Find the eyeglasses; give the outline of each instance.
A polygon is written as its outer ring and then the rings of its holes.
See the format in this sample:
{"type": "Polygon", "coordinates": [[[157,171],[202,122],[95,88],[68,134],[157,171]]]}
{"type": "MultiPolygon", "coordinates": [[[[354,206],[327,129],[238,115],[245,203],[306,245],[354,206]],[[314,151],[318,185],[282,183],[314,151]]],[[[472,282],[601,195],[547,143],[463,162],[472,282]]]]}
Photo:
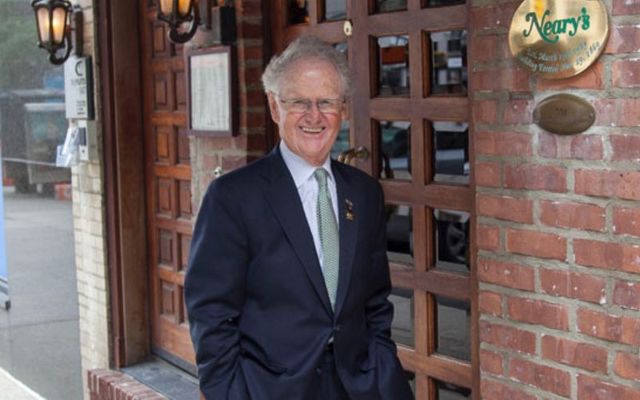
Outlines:
{"type": "Polygon", "coordinates": [[[344,98],[332,99],[321,99],[313,100],[306,98],[298,98],[286,99],[278,97],[278,100],[285,106],[288,111],[296,113],[306,113],[310,112],[314,103],[315,103],[319,111],[324,114],[336,114],[340,113],[345,102],[344,98]]]}

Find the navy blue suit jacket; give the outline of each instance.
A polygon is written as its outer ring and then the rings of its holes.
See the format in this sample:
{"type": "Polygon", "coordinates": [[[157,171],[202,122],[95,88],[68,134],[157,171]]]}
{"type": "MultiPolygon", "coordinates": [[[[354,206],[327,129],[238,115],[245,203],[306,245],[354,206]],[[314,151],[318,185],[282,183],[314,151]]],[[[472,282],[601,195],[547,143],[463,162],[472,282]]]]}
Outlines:
{"type": "Polygon", "coordinates": [[[390,336],[393,307],[387,298],[391,290],[385,240],[385,219],[383,193],[377,181],[359,170],[337,162],[331,164],[338,192],[340,248],[340,267],[335,314],[331,308],[313,241],[295,184],[277,148],[272,153],[258,161],[214,180],[204,197],[195,227],[185,285],[185,295],[192,339],[195,347],[201,390],[208,400],[303,400],[314,399],[320,380],[316,370],[320,364],[328,340],[333,337],[337,373],[352,400],[401,400],[413,398],[390,336]],[[350,208],[352,218],[345,218],[350,208]]]}

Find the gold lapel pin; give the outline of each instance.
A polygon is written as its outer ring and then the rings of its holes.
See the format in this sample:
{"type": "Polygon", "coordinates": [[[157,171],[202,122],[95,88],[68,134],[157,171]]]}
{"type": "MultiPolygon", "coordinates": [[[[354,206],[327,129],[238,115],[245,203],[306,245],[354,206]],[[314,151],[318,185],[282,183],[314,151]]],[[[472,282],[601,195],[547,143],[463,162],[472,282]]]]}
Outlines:
{"type": "Polygon", "coordinates": [[[345,200],[345,207],[346,211],[345,212],[345,216],[347,220],[352,221],[355,219],[355,215],[353,212],[353,204],[350,200],[346,199],[345,200]]]}

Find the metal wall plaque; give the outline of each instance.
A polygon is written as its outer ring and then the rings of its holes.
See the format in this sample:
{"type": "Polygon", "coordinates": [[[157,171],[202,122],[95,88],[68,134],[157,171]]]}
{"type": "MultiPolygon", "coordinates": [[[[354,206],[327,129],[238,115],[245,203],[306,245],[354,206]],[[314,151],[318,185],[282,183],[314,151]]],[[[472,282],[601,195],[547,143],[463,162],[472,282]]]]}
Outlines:
{"type": "Polygon", "coordinates": [[[605,6],[601,0],[525,0],[514,13],[509,32],[509,43],[512,55],[532,72],[549,79],[557,79],[575,76],[589,67],[599,56],[604,49],[609,29],[608,14],[605,6]]]}
{"type": "Polygon", "coordinates": [[[549,132],[563,135],[576,134],[585,131],[594,124],[596,115],[594,107],[584,99],[570,94],[558,94],[549,97],[540,102],[535,108],[533,116],[534,123],[549,132]]]}

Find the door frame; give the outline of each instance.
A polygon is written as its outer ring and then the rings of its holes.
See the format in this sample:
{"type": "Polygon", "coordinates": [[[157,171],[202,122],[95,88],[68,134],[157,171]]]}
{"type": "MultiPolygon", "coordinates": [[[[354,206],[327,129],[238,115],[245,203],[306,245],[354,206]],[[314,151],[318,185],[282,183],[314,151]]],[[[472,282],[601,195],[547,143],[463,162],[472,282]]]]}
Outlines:
{"type": "Polygon", "coordinates": [[[98,0],[95,19],[97,23],[98,70],[99,119],[102,123],[106,218],[108,296],[110,305],[110,367],[119,368],[143,361],[150,354],[149,293],[147,274],[147,252],[139,249],[147,249],[144,172],[144,145],[143,134],[133,136],[130,132],[142,132],[142,98],[139,31],[138,2],[127,0],[98,0]]]}

